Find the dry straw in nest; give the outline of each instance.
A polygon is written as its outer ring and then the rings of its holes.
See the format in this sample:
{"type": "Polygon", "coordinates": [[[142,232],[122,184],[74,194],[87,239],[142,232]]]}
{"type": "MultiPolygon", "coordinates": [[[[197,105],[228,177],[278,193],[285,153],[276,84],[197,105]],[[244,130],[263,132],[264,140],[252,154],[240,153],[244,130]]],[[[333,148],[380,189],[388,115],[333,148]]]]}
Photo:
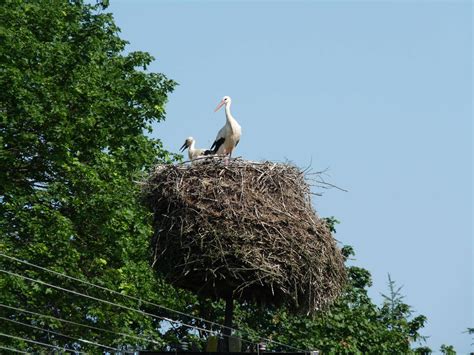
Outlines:
{"type": "Polygon", "coordinates": [[[318,217],[312,207],[310,186],[305,182],[304,173],[293,165],[269,162],[258,163],[235,159],[226,164],[219,160],[210,159],[193,165],[158,165],[144,184],[146,198],[154,213],[155,236],[153,241],[154,265],[173,285],[193,291],[202,296],[227,298],[231,295],[239,300],[278,305],[286,304],[296,311],[312,314],[328,305],[340,294],[345,282],[345,272],[342,255],[324,221],[318,217]]]}

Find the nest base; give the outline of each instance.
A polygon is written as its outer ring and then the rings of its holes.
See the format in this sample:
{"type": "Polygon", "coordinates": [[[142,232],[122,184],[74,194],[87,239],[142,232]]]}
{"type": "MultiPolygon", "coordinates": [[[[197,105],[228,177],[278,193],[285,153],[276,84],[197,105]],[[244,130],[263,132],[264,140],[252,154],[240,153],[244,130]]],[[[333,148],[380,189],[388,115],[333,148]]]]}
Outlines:
{"type": "Polygon", "coordinates": [[[278,305],[286,304],[296,311],[312,313],[327,306],[340,294],[346,278],[343,258],[323,219],[319,218],[312,207],[310,186],[306,183],[304,173],[293,165],[268,162],[259,163],[233,159],[227,164],[220,161],[211,160],[200,164],[186,165],[158,165],[144,185],[144,190],[149,204],[153,210],[155,233],[153,244],[155,268],[175,285],[192,291],[204,297],[235,298],[246,301],[278,305]]]}

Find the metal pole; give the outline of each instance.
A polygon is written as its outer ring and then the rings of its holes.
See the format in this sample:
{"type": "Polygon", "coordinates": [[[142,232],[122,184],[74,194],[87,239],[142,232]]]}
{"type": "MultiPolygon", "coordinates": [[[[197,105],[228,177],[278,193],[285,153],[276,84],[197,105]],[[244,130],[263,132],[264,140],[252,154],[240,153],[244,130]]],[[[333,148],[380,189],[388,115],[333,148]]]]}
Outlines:
{"type": "Polygon", "coordinates": [[[233,313],[234,307],[232,293],[230,293],[226,299],[225,313],[224,326],[226,327],[223,332],[225,336],[224,343],[224,351],[229,353],[230,349],[230,336],[232,335],[230,327],[231,329],[233,325],[233,313]]]}

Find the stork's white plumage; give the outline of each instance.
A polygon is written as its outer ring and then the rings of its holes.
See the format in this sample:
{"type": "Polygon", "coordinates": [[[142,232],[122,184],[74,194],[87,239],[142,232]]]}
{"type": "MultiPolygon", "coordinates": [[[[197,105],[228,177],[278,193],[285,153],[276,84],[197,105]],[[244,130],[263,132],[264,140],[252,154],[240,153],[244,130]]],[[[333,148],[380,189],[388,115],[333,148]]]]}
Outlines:
{"type": "Polygon", "coordinates": [[[240,141],[241,133],[241,127],[232,115],[230,111],[231,102],[231,98],[228,96],[224,96],[223,98],[216,108],[215,112],[225,105],[226,120],[226,124],[220,129],[212,146],[211,145],[211,150],[215,154],[220,154],[227,155],[231,156],[232,152],[240,141]]]}
{"type": "Polygon", "coordinates": [[[190,161],[192,161],[200,157],[207,155],[212,154],[212,151],[203,149],[195,148],[195,139],[192,137],[188,137],[185,141],[183,145],[181,146],[180,150],[183,151],[188,148],[188,156],[190,161]]]}

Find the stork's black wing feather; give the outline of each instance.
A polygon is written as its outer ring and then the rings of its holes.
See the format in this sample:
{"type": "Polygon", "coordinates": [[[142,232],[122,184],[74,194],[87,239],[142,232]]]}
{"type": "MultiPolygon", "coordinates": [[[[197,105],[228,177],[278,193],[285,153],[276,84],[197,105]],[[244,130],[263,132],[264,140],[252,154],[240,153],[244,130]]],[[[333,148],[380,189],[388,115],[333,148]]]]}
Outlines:
{"type": "Polygon", "coordinates": [[[225,139],[226,138],[222,137],[218,139],[212,144],[212,145],[210,149],[212,150],[214,154],[216,154],[221,145],[224,143],[225,139]]]}

